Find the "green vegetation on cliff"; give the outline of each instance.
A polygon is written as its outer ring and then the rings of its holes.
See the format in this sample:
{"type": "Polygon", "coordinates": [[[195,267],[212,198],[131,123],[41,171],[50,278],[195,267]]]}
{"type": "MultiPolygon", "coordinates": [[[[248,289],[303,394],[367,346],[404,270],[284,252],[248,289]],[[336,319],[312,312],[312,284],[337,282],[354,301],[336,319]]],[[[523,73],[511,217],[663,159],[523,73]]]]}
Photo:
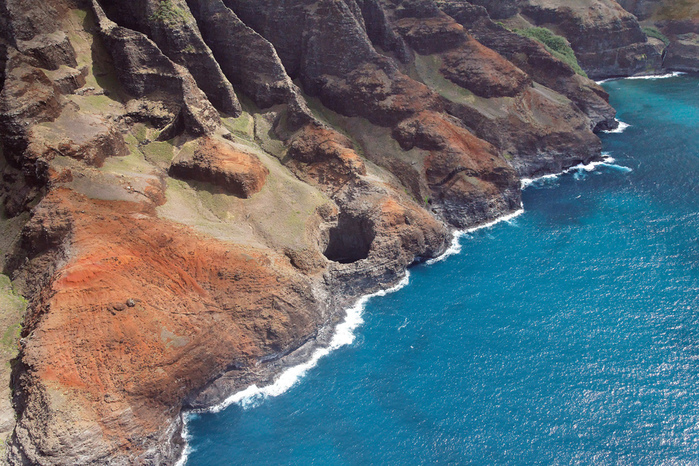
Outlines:
{"type": "Polygon", "coordinates": [[[3,354],[3,358],[6,365],[9,365],[8,361],[17,355],[17,343],[21,326],[20,321],[26,307],[26,300],[14,292],[10,279],[5,275],[0,274],[0,308],[2,311],[0,314],[0,328],[2,331],[1,343],[2,343],[0,350],[3,354]]]}
{"type": "Polygon", "coordinates": [[[533,27],[525,29],[514,29],[513,32],[525,37],[533,39],[541,43],[555,57],[572,67],[575,72],[583,76],[587,77],[586,73],[580,66],[573,50],[567,40],[563,37],[555,34],[547,28],[541,27],[533,27]]]}
{"type": "Polygon", "coordinates": [[[668,37],[661,33],[657,28],[650,26],[648,27],[643,27],[642,29],[645,34],[649,37],[655,38],[661,40],[666,46],[669,45],[670,41],[668,37]]]}
{"type": "Polygon", "coordinates": [[[0,453],[4,453],[6,442],[14,426],[13,411],[11,405],[11,397],[10,382],[12,366],[10,362],[18,356],[18,342],[22,328],[21,321],[28,302],[14,291],[10,277],[0,273],[0,357],[2,361],[0,365],[0,453]]]}
{"type": "Polygon", "coordinates": [[[161,0],[158,5],[156,10],[149,18],[151,21],[163,23],[167,25],[174,25],[186,22],[188,18],[187,13],[179,7],[173,4],[171,0],[161,0]]]}

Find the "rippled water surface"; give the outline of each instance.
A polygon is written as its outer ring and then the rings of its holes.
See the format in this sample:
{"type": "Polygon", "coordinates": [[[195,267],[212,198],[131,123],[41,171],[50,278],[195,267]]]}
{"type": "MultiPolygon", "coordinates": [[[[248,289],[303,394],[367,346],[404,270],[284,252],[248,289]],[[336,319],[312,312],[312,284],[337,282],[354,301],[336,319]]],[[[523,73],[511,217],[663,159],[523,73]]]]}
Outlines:
{"type": "Polygon", "coordinates": [[[605,149],[616,162],[534,183],[523,192],[525,213],[515,219],[461,237],[462,252],[436,264],[412,268],[410,285],[395,293],[369,301],[364,312],[365,324],[356,331],[357,340],[324,358],[284,395],[265,400],[249,410],[234,404],[220,413],[196,415],[189,423],[191,448],[188,465],[314,464],[331,465],[465,463],[484,464],[647,464],[699,462],[699,78],[683,75],[666,79],[610,81],[604,84],[621,120],[631,125],[622,133],[602,135],[605,149]]]}

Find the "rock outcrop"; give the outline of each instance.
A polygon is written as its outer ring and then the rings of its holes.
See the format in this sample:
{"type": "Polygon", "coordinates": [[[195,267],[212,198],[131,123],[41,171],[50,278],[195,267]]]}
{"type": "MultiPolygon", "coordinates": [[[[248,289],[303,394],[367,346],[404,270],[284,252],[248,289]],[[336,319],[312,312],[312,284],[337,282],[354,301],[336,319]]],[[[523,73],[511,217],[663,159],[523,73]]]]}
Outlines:
{"type": "Polygon", "coordinates": [[[699,63],[697,59],[699,52],[699,6],[694,2],[686,2],[679,0],[622,0],[618,2],[628,11],[637,16],[645,26],[650,35],[655,36],[655,40],[663,42],[660,46],[664,47],[663,56],[663,65],[665,69],[673,71],[694,72],[699,71],[699,63]]]}
{"type": "MultiPolygon", "coordinates": [[[[161,461],[163,457],[171,457],[174,448],[171,429],[177,429],[177,415],[187,394],[211,381],[211,376],[235,364],[241,370],[265,355],[300,345],[316,328],[321,307],[312,294],[311,282],[269,252],[236,246],[200,236],[187,228],[157,219],[140,205],[126,202],[92,201],[72,192],[56,190],[42,201],[41,231],[45,231],[44,250],[67,241],[73,250],[25,317],[23,335],[32,335],[22,343],[22,365],[15,380],[15,405],[22,414],[15,431],[8,458],[15,463],[70,464],[107,463],[120,459],[132,463],[161,461]]],[[[22,237],[28,240],[34,235],[38,224],[30,223],[22,237]]],[[[32,249],[42,244],[32,241],[32,249]]]]}
{"type": "Polygon", "coordinates": [[[548,26],[553,30],[567,38],[575,52],[581,66],[592,79],[600,79],[615,76],[624,76],[642,72],[652,72],[662,69],[661,52],[648,41],[635,17],[622,8],[613,0],[589,0],[572,2],[564,0],[527,0],[521,9],[521,13],[537,26],[548,26]]]}
{"type": "Polygon", "coordinates": [[[234,148],[222,142],[216,142],[211,139],[202,139],[199,143],[193,154],[183,153],[174,160],[169,170],[169,174],[176,177],[210,183],[219,186],[227,192],[242,198],[248,198],[262,189],[269,171],[259,160],[255,155],[234,148]]]}
{"type": "MultiPolygon", "coordinates": [[[[199,0],[0,0],[0,127],[3,217],[3,271],[28,301],[12,377],[16,423],[6,451],[12,464],[172,464],[183,449],[181,411],[210,406],[249,384],[270,382],[278,369],[325,343],[345,308],[361,295],[394,284],[410,265],[444,252],[452,231],[486,222],[521,207],[520,177],[548,174],[599,158],[601,144],[594,132],[616,125],[607,94],[563,56],[517,30],[538,25],[567,37],[588,75],[600,78],[658,69],[662,47],[646,38],[635,18],[611,0],[498,2],[487,0],[199,0]]],[[[672,23],[665,63],[692,68],[696,31],[672,23]]]]}
{"type": "Polygon", "coordinates": [[[444,0],[438,2],[440,9],[452,17],[466,28],[482,44],[496,51],[524,71],[534,80],[566,96],[578,106],[590,119],[595,129],[612,129],[615,125],[614,117],[615,113],[608,103],[608,95],[600,86],[579,74],[568,64],[553,56],[541,43],[513,32],[491,19],[485,8],[461,1],[444,0]]]}
{"type": "MultiPolygon", "coordinates": [[[[469,24],[469,28],[483,16],[476,8],[482,8],[494,19],[503,22],[514,30],[524,30],[534,27],[544,27],[566,38],[576,55],[578,62],[591,79],[600,79],[637,74],[653,74],[666,70],[695,71],[699,69],[691,59],[695,52],[692,36],[678,38],[678,34],[693,32],[699,22],[699,8],[692,2],[673,0],[590,0],[579,1],[559,0],[533,0],[496,2],[488,0],[437,0],[439,6],[456,19],[469,24]],[[662,37],[652,29],[662,31],[666,37],[662,37]]],[[[499,41],[491,39],[497,37],[508,38],[501,29],[489,40],[482,21],[475,36],[486,45],[502,53],[519,65],[521,60],[500,50],[512,50],[511,40],[499,41]]],[[[567,93],[549,82],[549,86],[570,97],[567,93]]],[[[533,68],[543,70],[543,62],[533,68]]],[[[531,57],[530,53],[517,51],[526,55],[531,57]]],[[[524,66],[528,73],[534,72],[524,66]]],[[[491,31],[497,29],[489,25],[491,31]]],[[[542,83],[545,78],[538,77],[542,83]]]]}
{"type": "MultiPolygon", "coordinates": [[[[99,4],[93,0],[93,10],[96,15],[101,37],[110,53],[120,81],[125,91],[134,97],[143,98],[155,93],[165,94],[167,98],[163,100],[175,116],[170,124],[173,131],[178,132],[186,129],[195,136],[201,136],[212,133],[220,123],[218,114],[202,92],[196,85],[192,77],[186,69],[174,63],[160,51],[156,44],[143,34],[117,25],[106,17],[99,4]]],[[[174,136],[171,130],[168,135],[174,136]]]]}
{"type": "Polygon", "coordinates": [[[241,108],[234,90],[209,48],[202,38],[195,21],[184,0],[141,0],[127,3],[107,0],[100,3],[109,17],[124,27],[143,33],[156,43],[161,52],[174,62],[184,67],[191,73],[197,84],[218,110],[236,116],[240,114],[241,108]]]}
{"type": "MultiPolygon", "coordinates": [[[[673,28],[682,27],[686,29],[698,24],[699,10],[690,2],[671,0],[590,0],[579,1],[559,0],[492,1],[488,0],[436,0],[437,4],[447,13],[462,23],[485,45],[496,50],[525,70],[539,81],[573,99],[569,93],[575,89],[570,86],[568,92],[548,80],[540,74],[544,69],[553,69],[550,63],[545,64],[529,45],[513,45],[519,42],[505,32],[503,24],[514,31],[542,27],[566,38],[575,53],[580,65],[590,78],[599,79],[637,74],[653,74],[667,69],[698,70],[685,62],[678,64],[664,59],[672,47],[668,47],[658,35],[644,28],[648,26],[658,27],[667,37],[666,42],[673,44],[677,42],[673,28]],[[484,12],[499,23],[497,27],[483,20],[484,12]],[[533,65],[530,69],[523,62],[524,54],[533,65]]],[[[687,49],[692,39],[685,36],[684,43],[676,46],[682,52],[677,52],[691,59],[692,52],[687,49]]],[[[575,103],[580,104],[584,101],[589,101],[587,97],[575,103]]]]}
{"type": "Polygon", "coordinates": [[[693,72],[699,70],[699,33],[688,33],[675,35],[673,40],[667,48],[664,63],[667,68],[672,70],[693,72]]]}

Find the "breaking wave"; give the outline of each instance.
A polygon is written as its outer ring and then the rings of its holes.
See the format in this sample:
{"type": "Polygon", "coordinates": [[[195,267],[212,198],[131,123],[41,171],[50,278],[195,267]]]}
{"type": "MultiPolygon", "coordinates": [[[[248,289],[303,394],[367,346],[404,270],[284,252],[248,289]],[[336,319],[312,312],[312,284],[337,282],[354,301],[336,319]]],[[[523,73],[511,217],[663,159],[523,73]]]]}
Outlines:
{"type": "Polygon", "coordinates": [[[534,184],[539,184],[546,181],[555,179],[564,174],[575,172],[576,173],[592,172],[600,166],[604,166],[624,172],[630,172],[633,170],[628,167],[615,164],[615,159],[607,153],[603,153],[602,156],[603,156],[602,160],[590,162],[586,164],[581,163],[556,174],[549,174],[534,178],[521,178],[522,190],[534,184]]]}
{"type": "Polygon", "coordinates": [[[632,80],[637,80],[660,79],[669,78],[678,76],[686,74],[685,72],[671,72],[667,73],[652,75],[636,76],[626,77],[620,77],[610,78],[598,81],[596,81],[597,84],[601,84],[606,82],[625,79],[632,80]]]}
{"type": "MultiPolygon", "coordinates": [[[[373,297],[382,296],[395,292],[409,284],[410,272],[406,270],[405,276],[393,287],[362,296],[353,306],[348,309],[344,320],[338,324],[328,345],[315,349],[309,359],[302,363],[287,368],[277,376],[272,384],[260,387],[254,384],[230,396],[220,403],[200,412],[219,412],[233,404],[237,404],[245,409],[257,406],[268,397],[276,397],[283,394],[299,382],[309,370],[315,367],[321,359],[340,347],[353,343],[356,337],[355,330],[364,322],[362,315],[368,301],[373,297]]],[[[424,262],[429,265],[439,262],[461,251],[460,238],[472,232],[491,227],[502,222],[508,222],[524,213],[524,208],[513,212],[486,223],[455,232],[450,246],[442,255],[424,262]]],[[[602,160],[574,166],[557,174],[548,174],[534,179],[522,178],[521,183],[522,189],[544,180],[554,179],[565,173],[587,171],[593,171],[599,166],[606,166],[623,171],[631,171],[631,168],[614,164],[615,159],[604,152],[602,160]]],[[[190,445],[187,424],[190,418],[197,415],[197,411],[182,414],[183,425],[182,436],[185,441],[185,448],[175,466],[184,466],[192,449],[190,445]]],[[[609,132],[622,132],[617,129],[609,132]]],[[[625,128],[629,126],[620,122],[625,128]]]]}
{"type": "Polygon", "coordinates": [[[506,215],[504,215],[492,221],[463,230],[459,230],[454,233],[450,247],[441,255],[425,262],[425,264],[430,265],[444,260],[451,255],[458,254],[461,250],[460,238],[471,232],[491,227],[501,222],[506,222],[511,220],[525,212],[523,208],[518,209],[518,210],[506,215]]]}
{"type": "Polygon", "coordinates": [[[604,130],[601,132],[606,133],[613,133],[615,134],[624,132],[630,125],[617,119],[615,120],[619,123],[618,124],[617,128],[610,130],[604,130]]]}
{"type": "Polygon", "coordinates": [[[367,303],[372,297],[383,296],[392,293],[408,285],[410,276],[407,270],[404,277],[393,287],[362,296],[353,306],[348,309],[344,320],[338,324],[328,345],[315,349],[309,359],[302,363],[287,368],[277,376],[272,384],[260,387],[254,384],[228,397],[222,402],[207,409],[198,411],[192,411],[183,415],[183,424],[182,437],[185,441],[186,445],[181,456],[175,466],[184,466],[192,450],[188,441],[189,437],[187,423],[192,416],[196,416],[198,412],[219,412],[233,404],[237,404],[245,409],[257,406],[268,397],[275,397],[283,394],[292,387],[311,369],[317,365],[318,361],[340,347],[351,344],[355,339],[355,331],[364,321],[361,316],[367,303]]]}
{"type": "Polygon", "coordinates": [[[405,276],[393,287],[370,294],[362,296],[353,306],[348,309],[344,320],[336,326],[332,339],[328,345],[315,350],[309,359],[302,363],[288,368],[278,375],[272,384],[261,387],[253,385],[232,395],[219,404],[214,406],[206,411],[218,412],[233,404],[238,404],[244,408],[254,407],[267,397],[275,397],[281,395],[292,387],[311,369],[317,365],[318,361],[340,347],[351,344],[355,339],[355,331],[363,322],[362,315],[367,302],[372,298],[378,296],[384,296],[405,287],[409,282],[409,273],[407,270],[405,276]]]}

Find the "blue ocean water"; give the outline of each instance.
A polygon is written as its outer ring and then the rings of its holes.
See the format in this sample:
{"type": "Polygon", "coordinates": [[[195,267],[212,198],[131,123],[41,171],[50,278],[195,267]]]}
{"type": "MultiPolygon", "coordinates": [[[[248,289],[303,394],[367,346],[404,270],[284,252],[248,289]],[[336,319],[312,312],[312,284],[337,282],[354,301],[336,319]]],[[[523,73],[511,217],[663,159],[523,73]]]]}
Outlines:
{"type": "Polygon", "coordinates": [[[624,80],[605,83],[619,119],[631,125],[623,133],[602,135],[605,149],[616,161],[592,171],[579,170],[531,185],[522,193],[525,213],[513,220],[461,237],[462,252],[436,264],[413,267],[409,286],[368,303],[355,342],[328,355],[289,391],[246,410],[236,404],[218,413],[199,414],[190,420],[190,465],[309,465],[422,464],[677,464],[699,464],[699,78],[685,75],[661,80],[624,80]]]}

